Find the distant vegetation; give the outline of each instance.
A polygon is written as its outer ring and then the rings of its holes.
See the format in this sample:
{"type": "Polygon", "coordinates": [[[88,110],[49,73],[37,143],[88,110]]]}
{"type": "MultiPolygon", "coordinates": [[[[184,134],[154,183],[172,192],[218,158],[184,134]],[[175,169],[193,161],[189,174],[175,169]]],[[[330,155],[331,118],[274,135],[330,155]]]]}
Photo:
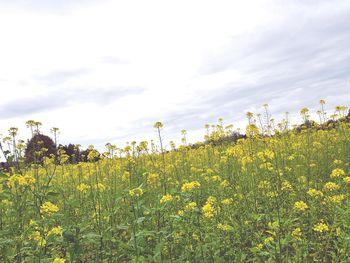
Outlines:
{"type": "Polygon", "coordinates": [[[291,125],[288,112],[280,123],[276,123],[269,112],[268,105],[264,105],[262,114],[246,113],[248,122],[245,134],[224,123],[220,118],[217,125],[205,125],[206,134],[203,142],[188,144],[186,130],[182,130],[182,145],[177,146],[171,141],[169,150],[165,148],[163,138],[163,123],[157,122],[154,126],[158,136],[158,142],[132,142],[122,149],[108,142],[104,153],[100,153],[91,146],[81,151],[79,145],[71,144],[66,146],[58,144],[58,128],[52,128],[52,139],[40,132],[41,122],[27,121],[32,136],[27,143],[17,139],[18,128],[9,128],[9,136],[2,139],[1,150],[7,160],[0,174],[0,262],[260,262],[347,262],[350,257],[350,117],[347,107],[339,106],[331,116],[324,109],[325,101],[320,100],[319,121],[311,121],[308,108],[303,108],[300,112],[303,121],[302,125],[291,125]]]}

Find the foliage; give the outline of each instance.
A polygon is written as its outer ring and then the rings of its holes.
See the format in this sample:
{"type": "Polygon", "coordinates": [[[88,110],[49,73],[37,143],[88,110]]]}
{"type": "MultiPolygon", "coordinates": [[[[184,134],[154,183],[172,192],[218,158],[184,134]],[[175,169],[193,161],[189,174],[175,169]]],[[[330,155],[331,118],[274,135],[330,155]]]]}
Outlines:
{"type": "Polygon", "coordinates": [[[27,146],[25,150],[25,162],[28,163],[42,163],[45,157],[56,154],[56,148],[55,144],[52,139],[48,136],[38,133],[37,133],[28,141],[27,146]]]}
{"type": "MultiPolygon", "coordinates": [[[[246,138],[231,142],[214,143],[231,132],[231,128],[225,128],[220,124],[207,134],[208,142],[195,148],[185,144],[170,152],[142,141],[139,145],[133,143],[119,150],[119,155],[102,157],[90,146],[86,161],[70,165],[69,157],[63,149],[58,150],[58,158],[43,158],[42,166],[32,165],[20,172],[13,170],[0,174],[0,262],[232,262],[347,262],[350,257],[350,124],[344,119],[337,122],[309,125],[296,129],[283,128],[273,131],[266,125],[263,133],[254,123],[253,116],[249,113],[249,126],[246,138]]],[[[161,143],[161,123],[157,123],[156,128],[161,143]]],[[[305,120],[311,122],[308,118],[307,110],[303,110],[305,120]]]]}

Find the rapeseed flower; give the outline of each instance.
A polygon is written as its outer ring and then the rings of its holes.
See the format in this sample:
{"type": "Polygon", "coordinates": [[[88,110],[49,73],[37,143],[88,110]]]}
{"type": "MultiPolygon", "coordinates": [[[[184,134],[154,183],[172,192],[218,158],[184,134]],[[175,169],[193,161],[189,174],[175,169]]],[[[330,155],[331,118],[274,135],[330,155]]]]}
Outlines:
{"type": "Polygon", "coordinates": [[[104,192],[104,191],[106,187],[101,183],[97,183],[95,187],[96,187],[96,189],[100,192],[104,192]]]}
{"type": "Polygon", "coordinates": [[[204,217],[208,218],[212,218],[216,215],[216,211],[214,207],[214,203],[216,202],[216,198],[211,196],[209,196],[207,200],[205,205],[202,208],[202,212],[204,217]]]}
{"type": "Polygon", "coordinates": [[[312,197],[319,198],[317,197],[322,197],[323,195],[322,191],[317,190],[312,188],[310,188],[307,192],[307,194],[311,196],[312,197]]]}
{"type": "Polygon", "coordinates": [[[227,224],[225,224],[219,223],[217,226],[217,228],[223,231],[227,232],[232,230],[233,228],[233,227],[227,224]]]}
{"type": "Polygon", "coordinates": [[[307,209],[308,207],[308,205],[303,201],[297,201],[299,202],[295,202],[294,205],[294,209],[301,211],[303,211],[307,209]]]}
{"type": "Polygon", "coordinates": [[[169,202],[173,200],[173,196],[169,194],[167,194],[163,196],[160,200],[160,202],[161,204],[169,202]]]}
{"type": "Polygon", "coordinates": [[[156,187],[158,183],[159,179],[159,174],[155,173],[148,173],[147,176],[147,184],[152,187],[156,187]]]}
{"type": "Polygon", "coordinates": [[[143,191],[142,189],[138,187],[139,188],[136,188],[129,190],[129,195],[132,197],[139,197],[143,195],[143,191]]]}
{"type": "Polygon", "coordinates": [[[64,263],[67,261],[65,259],[61,258],[55,258],[53,261],[53,263],[64,263]]]}
{"type": "Polygon", "coordinates": [[[323,189],[324,187],[324,190],[329,191],[334,191],[339,189],[340,187],[339,185],[333,182],[328,182],[324,185],[323,189]]]}
{"type": "Polygon", "coordinates": [[[341,194],[337,195],[326,197],[325,201],[328,202],[326,201],[339,204],[346,198],[344,194],[341,194]]]}
{"type": "Polygon", "coordinates": [[[75,188],[80,192],[85,193],[86,193],[89,188],[90,190],[90,186],[86,184],[82,183],[80,184],[75,188]]]}
{"type": "Polygon", "coordinates": [[[348,177],[344,177],[343,180],[345,184],[350,184],[350,176],[346,176],[348,177]]]}
{"type": "Polygon", "coordinates": [[[344,170],[337,168],[338,169],[334,169],[331,173],[330,176],[331,178],[338,177],[345,175],[345,174],[344,170]]]}
{"type": "Polygon", "coordinates": [[[191,181],[193,182],[184,183],[181,189],[182,192],[189,192],[195,189],[201,188],[199,187],[201,186],[200,183],[197,181],[191,181]]]}
{"type": "Polygon", "coordinates": [[[48,201],[49,202],[46,202],[42,205],[41,205],[40,209],[41,213],[50,215],[58,212],[59,210],[59,208],[55,205],[52,203],[48,201]]]}
{"type": "Polygon", "coordinates": [[[196,207],[197,209],[197,203],[195,202],[192,202],[188,203],[185,207],[185,211],[191,211],[195,209],[196,207]]]}
{"type": "Polygon", "coordinates": [[[227,180],[223,180],[220,184],[220,187],[225,188],[229,186],[230,186],[230,184],[227,180]]]}
{"type": "Polygon", "coordinates": [[[130,176],[130,172],[126,171],[125,170],[121,177],[122,182],[125,182],[129,180],[130,176]]]}
{"type": "Polygon", "coordinates": [[[328,225],[324,223],[321,221],[320,223],[316,224],[315,225],[313,229],[316,232],[323,233],[328,231],[329,229],[328,225]]]}
{"type": "Polygon", "coordinates": [[[62,235],[63,230],[62,229],[60,226],[56,226],[58,227],[53,227],[48,233],[48,235],[62,235]]]}
{"type": "Polygon", "coordinates": [[[295,228],[292,232],[292,237],[297,240],[301,240],[302,234],[302,233],[301,229],[299,227],[295,228]]]}
{"type": "Polygon", "coordinates": [[[231,205],[233,203],[233,199],[232,198],[229,198],[222,200],[221,203],[226,206],[231,205]]]}
{"type": "Polygon", "coordinates": [[[274,238],[272,237],[268,237],[264,239],[264,243],[265,245],[269,244],[274,241],[274,238]]]}

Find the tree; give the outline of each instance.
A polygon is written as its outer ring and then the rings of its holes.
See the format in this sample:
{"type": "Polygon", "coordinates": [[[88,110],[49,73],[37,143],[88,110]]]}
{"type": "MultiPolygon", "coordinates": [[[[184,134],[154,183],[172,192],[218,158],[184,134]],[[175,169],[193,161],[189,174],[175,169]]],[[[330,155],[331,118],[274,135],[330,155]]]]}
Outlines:
{"type": "Polygon", "coordinates": [[[79,144],[75,144],[61,145],[61,144],[57,147],[60,149],[64,150],[65,152],[69,157],[68,161],[73,164],[77,163],[80,161],[82,161],[82,159],[80,151],[80,146],[79,144]]]}
{"type": "Polygon", "coordinates": [[[42,163],[44,157],[48,157],[56,154],[57,150],[55,144],[52,139],[48,136],[41,134],[37,133],[28,141],[26,150],[25,151],[25,162],[28,163],[42,163]]]}

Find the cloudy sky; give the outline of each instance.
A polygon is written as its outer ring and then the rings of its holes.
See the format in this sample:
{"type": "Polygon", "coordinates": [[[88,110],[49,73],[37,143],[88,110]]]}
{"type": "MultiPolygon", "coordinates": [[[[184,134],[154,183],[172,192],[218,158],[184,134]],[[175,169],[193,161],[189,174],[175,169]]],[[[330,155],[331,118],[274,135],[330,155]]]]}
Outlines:
{"type": "Polygon", "coordinates": [[[220,117],[239,128],[244,125],[246,111],[260,112],[262,103],[269,103],[272,114],[278,119],[286,110],[295,115],[294,121],[299,121],[298,112],[303,106],[317,111],[319,99],[327,99],[329,112],[337,105],[350,105],[350,0],[320,0],[243,1],[150,0],[146,1],[70,0],[0,0],[0,133],[6,134],[8,127],[20,127],[20,137],[25,138],[29,135],[24,123],[30,119],[42,121],[44,134],[53,126],[60,128],[59,142],[66,143],[94,144],[100,148],[108,141],[121,146],[127,141],[157,138],[152,126],[154,122],[161,121],[165,124],[164,140],[179,140],[181,130],[185,128],[191,141],[199,141],[204,133],[203,124],[214,123],[220,117]]]}

